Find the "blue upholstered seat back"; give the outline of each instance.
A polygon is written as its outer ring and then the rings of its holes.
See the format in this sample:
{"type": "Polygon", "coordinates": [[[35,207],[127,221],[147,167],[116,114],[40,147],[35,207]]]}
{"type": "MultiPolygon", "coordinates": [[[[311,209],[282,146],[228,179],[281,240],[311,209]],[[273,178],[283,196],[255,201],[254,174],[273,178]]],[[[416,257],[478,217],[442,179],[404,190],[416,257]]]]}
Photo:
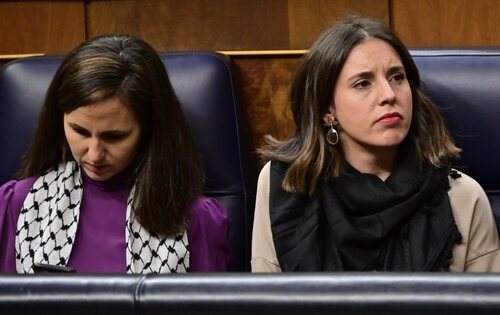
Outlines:
{"type": "MultiPolygon", "coordinates": [[[[250,238],[251,224],[253,217],[255,186],[255,164],[252,157],[250,139],[247,123],[239,97],[238,81],[229,58],[221,54],[200,52],[180,52],[178,53],[162,53],[161,57],[167,69],[174,89],[180,101],[203,158],[206,174],[205,195],[217,198],[228,210],[232,220],[232,227],[230,235],[234,253],[232,270],[249,270],[250,238]]],[[[45,94],[54,74],[62,60],[62,57],[41,57],[17,60],[6,65],[0,72],[0,145],[2,149],[0,156],[0,184],[12,178],[19,166],[21,157],[33,135],[45,94]]]]}
{"type": "Polygon", "coordinates": [[[442,50],[423,49],[410,51],[419,69],[424,89],[428,96],[437,104],[456,143],[462,150],[462,158],[455,163],[456,167],[463,171],[477,180],[485,190],[489,198],[499,227],[500,227],[500,50],[484,49],[450,49],[442,50]]]}

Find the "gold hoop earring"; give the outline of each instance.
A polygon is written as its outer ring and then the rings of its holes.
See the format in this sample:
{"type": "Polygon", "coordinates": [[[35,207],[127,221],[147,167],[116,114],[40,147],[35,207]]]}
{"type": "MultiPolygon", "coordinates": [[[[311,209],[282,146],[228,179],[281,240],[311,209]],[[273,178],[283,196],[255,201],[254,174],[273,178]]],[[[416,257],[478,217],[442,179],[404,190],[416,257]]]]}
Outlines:
{"type": "Polygon", "coordinates": [[[337,120],[335,119],[332,120],[330,120],[325,123],[325,126],[330,127],[326,134],[326,140],[329,144],[333,146],[337,144],[339,140],[338,131],[333,127],[336,126],[339,124],[337,120]]]}

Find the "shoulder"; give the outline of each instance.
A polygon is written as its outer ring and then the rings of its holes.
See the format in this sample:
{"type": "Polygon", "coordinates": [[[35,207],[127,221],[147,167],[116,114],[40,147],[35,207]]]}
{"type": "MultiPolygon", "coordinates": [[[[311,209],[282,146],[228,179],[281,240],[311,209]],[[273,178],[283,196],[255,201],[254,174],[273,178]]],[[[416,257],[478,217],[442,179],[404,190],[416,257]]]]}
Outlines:
{"type": "Polygon", "coordinates": [[[255,211],[258,212],[264,211],[267,212],[269,211],[268,207],[270,191],[271,171],[271,162],[267,162],[261,170],[258,178],[256,200],[255,211]]]}
{"type": "Polygon", "coordinates": [[[226,271],[231,257],[231,249],[229,243],[228,237],[230,226],[230,221],[227,212],[224,208],[216,199],[203,196],[199,196],[193,203],[190,210],[190,214],[187,232],[191,254],[190,259],[190,267],[191,271],[226,271]]]}
{"type": "Polygon", "coordinates": [[[267,162],[262,169],[259,176],[256,200],[252,233],[252,237],[251,264],[253,272],[269,272],[280,271],[273,240],[271,225],[269,203],[270,177],[271,169],[271,162],[267,162]]]}
{"type": "Polygon", "coordinates": [[[457,227],[462,235],[462,242],[454,247],[454,261],[449,270],[462,271],[487,271],[498,270],[498,263],[500,260],[500,246],[498,232],[490,205],[486,194],[478,182],[469,176],[461,172],[453,171],[450,175],[449,181],[450,189],[448,193],[451,206],[457,227]]]}
{"type": "Polygon", "coordinates": [[[466,174],[453,169],[449,177],[449,182],[450,188],[448,192],[451,206],[456,220],[458,224],[462,223],[463,224],[470,225],[474,218],[487,217],[492,215],[488,199],[484,191],[478,182],[466,174]]]}
{"type": "Polygon", "coordinates": [[[261,170],[259,175],[258,182],[258,190],[263,190],[261,189],[265,188],[267,192],[269,190],[269,186],[272,180],[274,183],[279,182],[280,184],[287,171],[289,165],[283,162],[279,161],[268,161],[261,170]]]}
{"type": "Polygon", "coordinates": [[[29,191],[33,185],[37,178],[38,177],[31,177],[21,180],[13,180],[9,181],[1,186],[0,187],[0,199],[2,204],[8,203],[15,207],[16,209],[16,205],[19,205],[19,210],[22,205],[29,191]]]}
{"type": "Polygon", "coordinates": [[[0,232],[2,229],[8,229],[8,227],[4,226],[1,222],[5,220],[5,222],[10,222],[9,226],[15,226],[25,199],[33,184],[36,178],[29,178],[18,181],[14,180],[10,181],[0,186],[0,232]]]}
{"type": "Polygon", "coordinates": [[[476,197],[481,198],[486,196],[484,191],[480,185],[476,180],[464,173],[453,169],[449,176],[450,194],[457,198],[463,197],[464,198],[476,197]]]}
{"type": "Polygon", "coordinates": [[[258,183],[259,186],[262,183],[267,183],[270,181],[271,165],[272,162],[267,162],[261,170],[259,174],[258,183]]]}
{"type": "Polygon", "coordinates": [[[477,181],[466,174],[456,170],[452,170],[449,177],[449,182],[450,188],[448,193],[455,220],[459,223],[470,225],[474,219],[483,218],[489,218],[492,214],[491,208],[486,193],[477,181]]]}
{"type": "Polygon", "coordinates": [[[221,226],[229,224],[229,219],[228,214],[225,208],[216,199],[200,195],[196,199],[192,204],[189,211],[189,228],[190,232],[199,228],[203,227],[207,228],[211,230],[221,226]]]}

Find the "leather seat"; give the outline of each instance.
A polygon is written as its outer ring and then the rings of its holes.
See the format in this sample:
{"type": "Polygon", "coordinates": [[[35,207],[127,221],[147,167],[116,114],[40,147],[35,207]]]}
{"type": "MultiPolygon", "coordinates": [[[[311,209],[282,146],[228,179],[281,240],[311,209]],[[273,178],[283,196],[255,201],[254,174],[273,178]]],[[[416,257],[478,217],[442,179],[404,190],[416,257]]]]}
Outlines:
{"type": "Polygon", "coordinates": [[[457,145],[462,148],[461,159],[455,161],[454,166],[477,180],[486,192],[491,204],[496,219],[497,225],[500,229],[500,50],[496,49],[421,49],[410,51],[419,69],[424,90],[427,94],[438,106],[457,145]]]}

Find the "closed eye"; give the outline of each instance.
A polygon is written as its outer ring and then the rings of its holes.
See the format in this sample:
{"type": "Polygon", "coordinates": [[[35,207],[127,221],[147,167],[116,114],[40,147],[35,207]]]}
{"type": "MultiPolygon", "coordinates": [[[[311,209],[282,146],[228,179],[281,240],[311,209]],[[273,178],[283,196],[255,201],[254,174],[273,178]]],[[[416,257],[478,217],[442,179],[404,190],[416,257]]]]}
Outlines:
{"type": "MultiPolygon", "coordinates": [[[[130,131],[109,130],[111,131],[105,131],[99,134],[98,137],[107,142],[117,142],[122,140],[126,138],[130,133],[130,131]]],[[[69,123],[69,125],[73,131],[83,137],[87,138],[92,137],[92,133],[88,130],[75,123],[69,123]]]]}
{"type": "Polygon", "coordinates": [[[105,141],[110,142],[117,142],[127,137],[130,134],[127,132],[105,132],[101,134],[101,138],[105,141]]]}
{"type": "Polygon", "coordinates": [[[76,124],[71,123],[69,124],[73,131],[80,135],[84,137],[91,137],[91,132],[84,128],[76,124]]]}

